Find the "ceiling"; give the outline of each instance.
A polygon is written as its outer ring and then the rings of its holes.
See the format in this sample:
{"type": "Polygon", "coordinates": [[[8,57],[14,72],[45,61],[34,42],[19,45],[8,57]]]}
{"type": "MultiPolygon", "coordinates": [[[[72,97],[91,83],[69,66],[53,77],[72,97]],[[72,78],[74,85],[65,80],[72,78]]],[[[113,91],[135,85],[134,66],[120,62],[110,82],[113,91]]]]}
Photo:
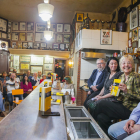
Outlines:
{"type": "MultiPolygon", "coordinates": [[[[71,23],[72,20],[74,16],[75,11],[87,12],[102,13],[109,14],[113,12],[113,10],[119,6],[123,0],[51,0],[50,2],[53,6],[54,4],[54,11],[53,16],[51,20],[52,23],[71,23]]],[[[23,21],[40,22],[42,21],[40,17],[38,16],[37,5],[41,3],[43,3],[44,0],[0,0],[0,17],[2,17],[12,21],[23,21]]]]}

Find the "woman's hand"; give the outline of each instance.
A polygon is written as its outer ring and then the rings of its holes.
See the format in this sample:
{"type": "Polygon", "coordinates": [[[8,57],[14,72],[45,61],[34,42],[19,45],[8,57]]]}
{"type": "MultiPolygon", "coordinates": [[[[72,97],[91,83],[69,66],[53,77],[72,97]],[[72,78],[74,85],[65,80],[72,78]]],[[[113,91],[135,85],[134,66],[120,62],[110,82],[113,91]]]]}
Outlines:
{"type": "Polygon", "coordinates": [[[32,89],[27,90],[30,91],[32,91],[32,89]]]}
{"type": "Polygon", "coordinates": [[[123,91],[125,93],[127,93],[127,86],[125,84],[121,83],[120,85],[119,83],[119,89],[123,91]]]}
{"type": "Polygon", "coordinates": [[[103,96],[98,96],[97,98],[96,96],[96,101],[103,99],[103,96]]]}
{"type": "Polygon", "coordinates": [[[111,93],[112,87],[114,85],[111,85],[109,89],[111,93]]]}

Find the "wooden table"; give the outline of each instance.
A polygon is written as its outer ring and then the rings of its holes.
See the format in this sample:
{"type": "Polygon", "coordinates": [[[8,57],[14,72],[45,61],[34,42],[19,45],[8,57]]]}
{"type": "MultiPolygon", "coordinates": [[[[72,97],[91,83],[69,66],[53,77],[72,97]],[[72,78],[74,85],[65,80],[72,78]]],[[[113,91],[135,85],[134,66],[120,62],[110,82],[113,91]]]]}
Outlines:
{"type": "MultiPolygon", "coordinates": [[[[64,111],[62,102],[60,105],[53,105],[51,106],[51,110],[54,112],[60,112],[60,116],[54,116],[42,117],[39,112],[38,110],[39,106],[39,87],[43,84],[40,84],[25,100],[19,105],[6,117],[0,122],[0,140],[67,140],[67,136],[66,129],[64,111]]],[[[53,98],[61,99],[61,96],[53,96],[53,98]]]]}

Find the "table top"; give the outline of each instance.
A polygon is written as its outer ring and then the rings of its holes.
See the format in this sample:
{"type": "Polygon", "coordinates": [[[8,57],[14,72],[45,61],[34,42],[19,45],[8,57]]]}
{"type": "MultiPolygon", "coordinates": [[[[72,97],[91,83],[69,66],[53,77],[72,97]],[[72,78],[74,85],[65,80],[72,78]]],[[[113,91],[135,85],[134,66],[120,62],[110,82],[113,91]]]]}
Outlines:
{"type": "MultiPolygon", "coordinates": [[[[24,140],[67,140],[67,137],[65,119],[63,106],[63,102],[59,105],[51,105],[51,111],[54,112],[59,112],[60,114],[60,116],[41,116],[39,110],[39,87],[43,86],[42,85],[41,83],[35,90],[31,92],[31,94],[24,99],[22,103],[16,107],[13,111],[0,122],[0,140],[19,140],[17,139],[24,140]]],[[[62,99],[61,96],[54,96],[51,98],[58,99],[62,99]]]]}

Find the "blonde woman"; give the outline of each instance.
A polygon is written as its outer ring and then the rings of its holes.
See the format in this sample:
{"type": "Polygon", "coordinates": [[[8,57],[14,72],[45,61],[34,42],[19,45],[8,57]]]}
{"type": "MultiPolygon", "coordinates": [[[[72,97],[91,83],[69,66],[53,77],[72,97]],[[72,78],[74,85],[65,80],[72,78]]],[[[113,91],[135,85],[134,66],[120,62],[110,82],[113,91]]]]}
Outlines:
{"type": "Polygon", "coordinates": [[[134,61],[131,55],[124,55],[120,60],[120,66],[121,70],[125,73],[118,77],[122,80],[122,84],[119,84],[120,93],[116,100],[112,101],[105,100],[101,100],[100,103],[98,103],[92,112],[92,115],[94,119],[98,122],[100,126],[104,131],[107,134],[108,127],[112,124],[111,121],[111,120],[116,119],[121,119],[123,120],[128,119],[131,113],[131,112],[137,105],[140,101],[140,78],[139,74],[134,72],[134,61]]]}

